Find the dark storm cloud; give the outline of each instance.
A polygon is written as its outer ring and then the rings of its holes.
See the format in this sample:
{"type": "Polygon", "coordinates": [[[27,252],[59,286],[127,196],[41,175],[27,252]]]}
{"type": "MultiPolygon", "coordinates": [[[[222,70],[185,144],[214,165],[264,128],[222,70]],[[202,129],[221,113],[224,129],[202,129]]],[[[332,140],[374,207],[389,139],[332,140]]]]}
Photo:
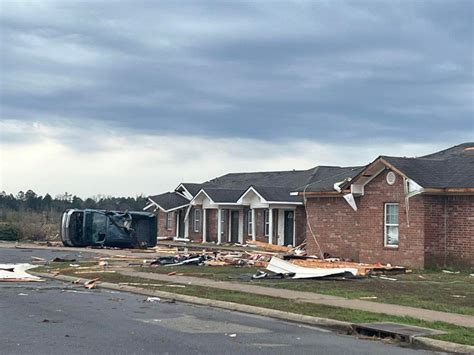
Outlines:
{"type": "Polygon", "coordinates": [[[471,1],[365,2],[357,1],[299,2],[172,2],[51,2],[25,2],[3,1],[1,7],[1,119],[58,122],[62,120],[95,120],[137,131],[271,139],[309,138],[319,141],[357,141],[368,138],[393,141],[438,140],[441,131],[445,140],[465,140],[473,137],[473,5],[471,1]]]}

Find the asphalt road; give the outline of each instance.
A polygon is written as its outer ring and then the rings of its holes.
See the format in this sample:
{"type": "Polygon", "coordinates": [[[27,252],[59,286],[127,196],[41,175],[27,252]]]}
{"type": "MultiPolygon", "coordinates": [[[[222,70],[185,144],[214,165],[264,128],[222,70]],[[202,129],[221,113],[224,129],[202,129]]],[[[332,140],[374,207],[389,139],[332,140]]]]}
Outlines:
{"type": "MultiPolygon", "coordinates": [[[[421,354],[427,352],[405,349],[377,341],[361,340],[353,337],[338,335],[327,330],[256,316],[181,303],[145,302],[146,297],[122,292],[102,290],[86,290],[80,286],[54,281],[36,283],[0,283],[0,353],[5,354],[237,354],[382,354],[421,354]]],[[[31,255],[48,258],[57,256],[74,255],[76,253],[55,252],[38,250],[30,251],[10,249],[0,249],[0,263],[25,262],[30,260],[31,255]]]]}

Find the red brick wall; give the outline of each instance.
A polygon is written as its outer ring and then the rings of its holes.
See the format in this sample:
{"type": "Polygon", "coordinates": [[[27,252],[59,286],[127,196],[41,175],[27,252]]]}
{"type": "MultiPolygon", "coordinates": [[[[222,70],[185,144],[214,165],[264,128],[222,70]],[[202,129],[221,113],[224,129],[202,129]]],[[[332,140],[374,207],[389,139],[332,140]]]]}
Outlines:
{"type": "Polygon", "coordinates": [[[166,227],[166,223],[167,213],[164,212],[160,210],[154,213],[157,215],[157,225],[158,237],[172,237],[176,236],[176,214],[173,212],[172,224],[171,229],[168,230],[166,227]]]}
{"type": "Polygon", "coordinates": [[[255,209],[255,213],[256,225],[255,223],[256,229],[256,240],[268,243],[269,236],[265,236],[264,225],[265,220],[264,219],[264,211],[267,209],[255,209]]]}
{"type": "Polygon", "coordinates": [[[425,236],[425,266],[444,266],[446,261],[445,246],[446,239],[445,238],[445,204],[447,201],[445,196],[427,195],[423,197],[425,204],[425,219],[424,217],[425,224],[424,228],[425,236]]]}
{"type": "Polygon", "coordinates": [[[207,222],[206,225],[207,233],[206,237],[207,241],[213,242],[212,241],[217,243],[218,240],[217,235],[217,210],[215,209],[208,209],[206,213],[207,222]]]}
{"type": "MultiPolygon", "coordinates": [[[[385,180],[387,171],[385,171],[365,186],[365,195],[355,199],[359,211],[354,211],[342,197],[318,198],[309,198],[307,204],[309,219],[312,229],[323,251],[332,255],[351,259],[362,262],[378,262],[417,267],[424,267],[424,208],[422,196],[416,196],[410,199],[409,226],[406,219],[403,179],[398,175],[394,185],[388,185],[385,180]],[[390,248],[384,247],[384,203],[399,203],[399,248],[390,248]]],[[[306,234],[310,253],[319,254],[318,248],[308,228],[306,234]]]]}
{"type": "Polygon", "coordinates": [[[446,196],[447,204],[447,264],[457,266],[474,266],[474,196],[446,196]]]}

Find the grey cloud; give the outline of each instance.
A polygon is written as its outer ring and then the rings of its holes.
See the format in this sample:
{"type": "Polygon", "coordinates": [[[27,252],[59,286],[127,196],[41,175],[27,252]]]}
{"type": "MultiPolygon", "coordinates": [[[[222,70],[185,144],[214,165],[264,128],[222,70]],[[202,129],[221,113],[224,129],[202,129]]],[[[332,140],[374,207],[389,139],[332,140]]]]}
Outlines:
{"type": "Polygon", "coordinates": [[[3,3],[1,68],[3,73],[0,96],[1,118],[31,121],[46,121],[61,118],[72,120],[95,120],[137,131],[227,137],[248,137],[269,140],[307,138],[322,142],[357,141],[368,138],[389,141],[436,141],[441,130],[446,141],[458,141],[473,138],[473,104],[472,3],[468,1],[384,2],[363,1],[299,2],[159,2],[142,1],[125,3],[97,2],[52,2],[41,5],[38,11],[14,8],[14,3],[3,3]]]}

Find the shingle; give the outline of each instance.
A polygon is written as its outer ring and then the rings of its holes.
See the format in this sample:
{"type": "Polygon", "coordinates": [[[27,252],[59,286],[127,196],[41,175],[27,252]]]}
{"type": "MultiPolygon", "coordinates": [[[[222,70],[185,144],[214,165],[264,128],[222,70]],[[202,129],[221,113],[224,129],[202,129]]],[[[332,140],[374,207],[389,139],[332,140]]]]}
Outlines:
{"type": "Polygon", "coordinates": [[[348,167],[326,166],[319,166],[314,168],[312,173],[305,183],[301,185],[293,191],[304,192],[302,191],[313,192],[319,192],[334,191],[334,184],[342,181],[348,178],[352,178],[365,168],[360,166],[356,167],[348,167]]]}
{"type": "Polygon", "coordinates": [[[237,202],[237,201],[244,191],[243,189],[231,189],[213,188],[209,188],[205,187],[204,190],[215,203],[233,203],[237,202]]]}
{"type": "Polygon", "coordinates": [[[169,192],[161,194],[157,195],[151,196],[148,197],[166,211],[182,206],[189,204],[189,200],[184,197],[178,193],[176,192],[169,192]]]}
{"type": "Polygon", "coordinates": [[[202,187],[202,184],[198,183],[182,183],[182,184],[191,195],[194,196],[199,192],[202,187]]]}
{"type": "Polygon", "coordinates": [[[294,196],[290,195],[293,189],[292,188],[282,187],[257,186],[256,186],[252,186],[265,200],[275,202],[301,202],[303,201],[302,197],[298,196],[294,196]]]}

